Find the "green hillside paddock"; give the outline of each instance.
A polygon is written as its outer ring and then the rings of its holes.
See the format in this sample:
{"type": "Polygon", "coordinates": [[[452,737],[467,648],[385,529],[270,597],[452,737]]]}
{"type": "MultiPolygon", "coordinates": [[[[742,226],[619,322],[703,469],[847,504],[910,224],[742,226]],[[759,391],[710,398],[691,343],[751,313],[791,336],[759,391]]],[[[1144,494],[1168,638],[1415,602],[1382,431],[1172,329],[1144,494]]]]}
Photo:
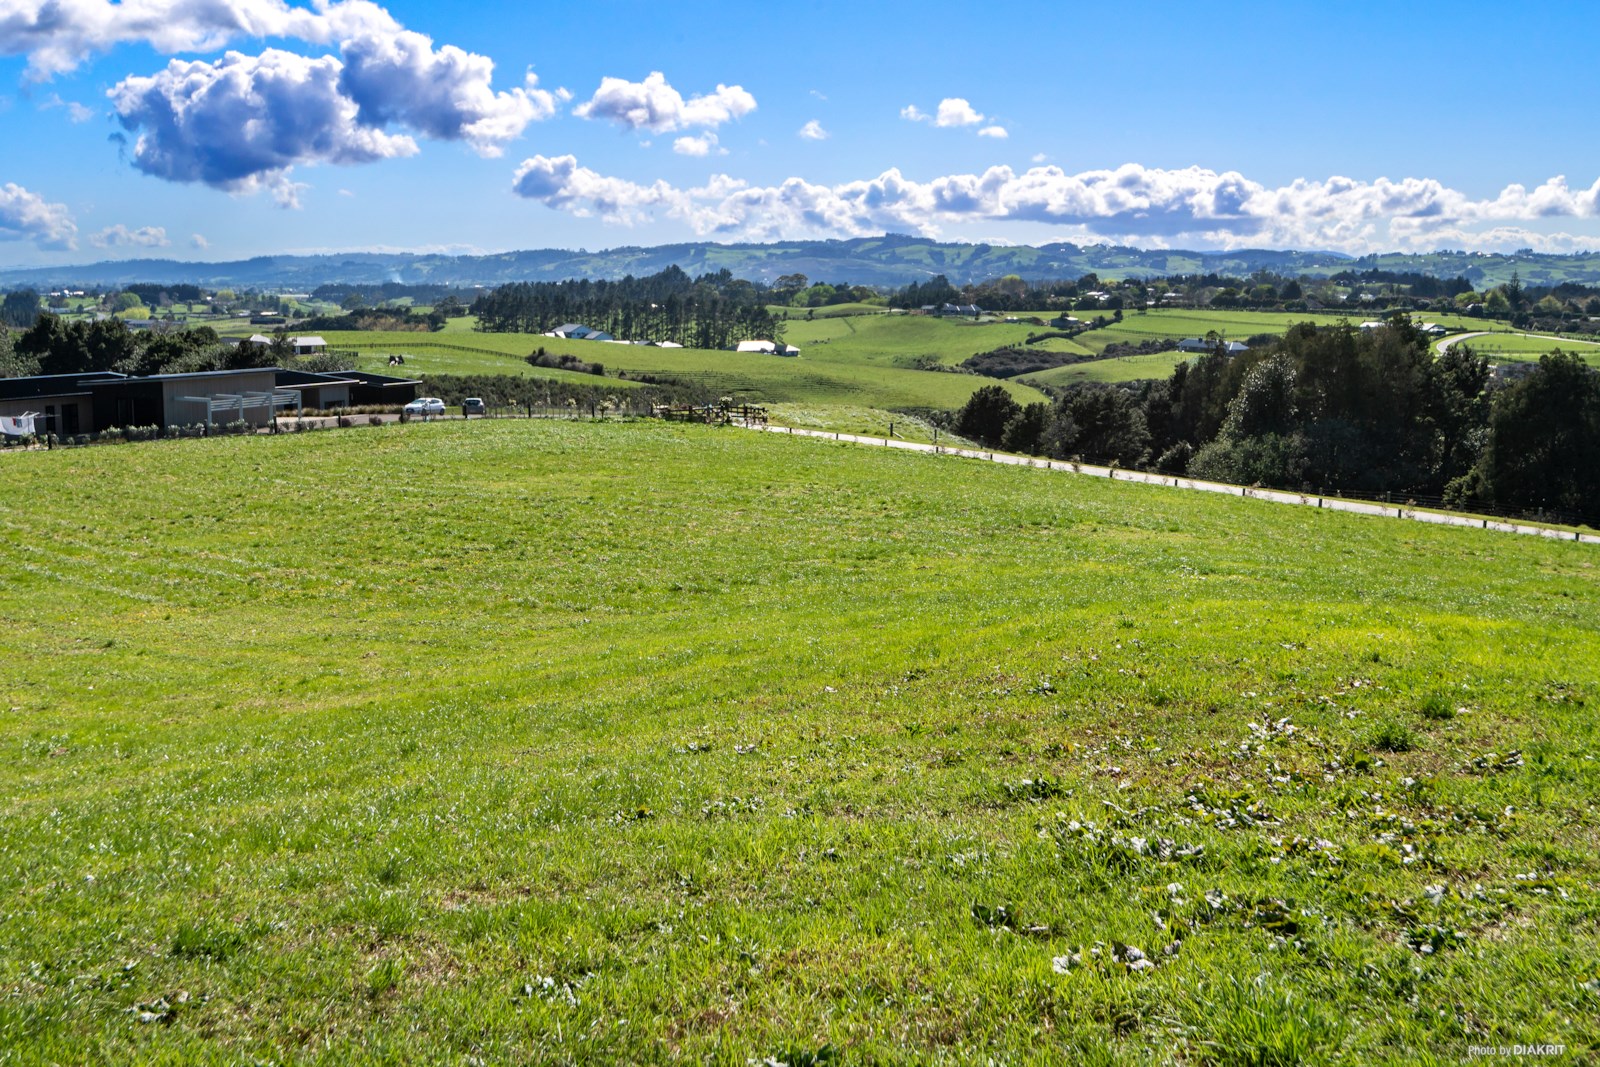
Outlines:
{"type": "Polygon", "coordinates": [[[307,436],[165,442],[6,456],[0,580],[11,617],[1,634],[0,1061],[20,1063],[911,1062],[1457,1063],[1477,1046],[1560,1044],[1573,1062],[1597,1056],[1596,706],[1600,706],[1600,560],[1590,546],[1401,523],[727,428],[489,421],[362,428],[307,436]]]}

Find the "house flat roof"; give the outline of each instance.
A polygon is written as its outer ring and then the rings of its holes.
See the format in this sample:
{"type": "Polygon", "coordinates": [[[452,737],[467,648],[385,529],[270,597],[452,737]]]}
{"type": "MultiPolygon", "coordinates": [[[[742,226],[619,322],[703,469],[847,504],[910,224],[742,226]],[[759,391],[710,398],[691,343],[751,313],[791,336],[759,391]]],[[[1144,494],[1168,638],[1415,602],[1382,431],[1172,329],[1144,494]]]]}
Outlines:
{"type": "Polygon", "coordinates": [[[87,384],[97,389],[135,389],[144,385],[183,381],[194,381],[204,383],[221,383],[242,378],[274,373],[278,368],[242,368],[226,370],[154,375],[91,381],[87,384]]]}
{"type": "Polygon", "coordinates": [[[350,384],[359,380],[351,376],[341,373],[313,372],[294,369],[281,369],[276,372],[276,378],[278,385],[286,387],[297,387],[302,386],[313,387],[337,384],[350,384]]]}
{"type": "Polygon", "coordinates": [[[0,400],[18,400],[51,397],[81,396],[87,394],[89,384],[99,382],[114,382],[128,377],[118,372],[103,371],[0,379],[0,400]]]}
{"type": "Polygon", "coordinates": [[[420,385],[422,381],[415,379],[408,379],[366,371],[339,372],[342,376],[358,381],[364,385],[383,388],[408,385],[420,385]]]}

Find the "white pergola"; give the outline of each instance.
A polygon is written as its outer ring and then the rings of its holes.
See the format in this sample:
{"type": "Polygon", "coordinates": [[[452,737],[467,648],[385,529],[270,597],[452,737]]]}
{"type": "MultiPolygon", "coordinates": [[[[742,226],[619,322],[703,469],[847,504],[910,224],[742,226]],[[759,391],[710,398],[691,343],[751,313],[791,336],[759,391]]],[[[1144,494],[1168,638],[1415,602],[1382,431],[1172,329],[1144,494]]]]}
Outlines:
{"type": "Polygon", "coordinates": [[[265,410],[271,418],[281,409],[292,408],[298,413],[301,409],[301,399],[298,391],[282,390],[266,391],[248,391],[237,393],[220,393],[203,396],[186,396],[175,398],[182,402],[205,407],[205,424],[210,425],[215,423],[217,415],[235,414],[242,419],[247,410],[265,410]]]}

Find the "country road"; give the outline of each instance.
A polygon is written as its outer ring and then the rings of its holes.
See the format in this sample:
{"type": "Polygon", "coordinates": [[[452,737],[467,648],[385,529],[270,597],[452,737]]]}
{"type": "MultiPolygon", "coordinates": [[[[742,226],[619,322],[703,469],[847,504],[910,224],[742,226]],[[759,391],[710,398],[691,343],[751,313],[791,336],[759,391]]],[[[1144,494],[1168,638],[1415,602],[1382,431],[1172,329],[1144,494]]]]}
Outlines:
{"type": "Polygon", "coordinates": [[[1436,346],[1437,355],[1444,355],[1450,347],[1457,343],[1462,342],[1478,337],[1489,335],[1487,330],[1459,335],[1439,341],[1436,346]]]}
{"type": "Polygon", "coordinates": [[[1584,533],[1526,524],[1337,498],[1248,487],[1057,460],[1051,460],[842,433],[775,426],[749,427],[764,432],[820,438],[865,445],[944,455],[1154,485],[1244,497],[1273,503],[1297,505],[1352,513],[1542,537],[1600,545],[1600,534],[1584,533]]]}

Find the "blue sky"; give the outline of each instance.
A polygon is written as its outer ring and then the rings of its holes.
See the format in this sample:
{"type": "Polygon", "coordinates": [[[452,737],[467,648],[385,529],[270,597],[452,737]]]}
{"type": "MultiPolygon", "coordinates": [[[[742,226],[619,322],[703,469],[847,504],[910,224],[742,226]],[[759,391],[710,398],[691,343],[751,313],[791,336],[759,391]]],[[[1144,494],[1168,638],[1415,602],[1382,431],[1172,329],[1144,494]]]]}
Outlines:
{"type": "Polygon", "coordinates": [[[1355,252],[1444,248],[1581,250],[1600,248],[1600,149],[1590,134],[1600,88],[1587,74],[1600,14],[1596,4],[1182,4],[478,4],[468,7],[356,0],[58,0],[0,0],[0,264],[15,266],[143,256],[222,260],[278,252],[396,249],[475,251],[906,232],[988,242],[1105,242],[1176,248],[1303,247],[1355,252]]]}

